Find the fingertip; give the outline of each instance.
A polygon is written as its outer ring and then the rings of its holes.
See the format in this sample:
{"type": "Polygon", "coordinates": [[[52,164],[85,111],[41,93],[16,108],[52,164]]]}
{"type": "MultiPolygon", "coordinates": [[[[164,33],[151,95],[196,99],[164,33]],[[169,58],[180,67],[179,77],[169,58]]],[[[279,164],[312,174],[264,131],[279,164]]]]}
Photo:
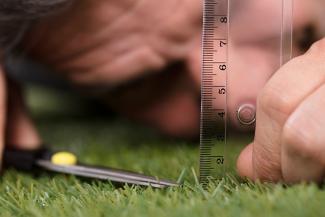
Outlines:
{"type": "Polygon", "coordinates": [[[242,177],[245,177],[250,179],[254,179],[253,168],[253,160],[252,156],[253,150],[253,144],[251,143],[242,150],[237,160],[237,170],[238,174],[242,177]]]}

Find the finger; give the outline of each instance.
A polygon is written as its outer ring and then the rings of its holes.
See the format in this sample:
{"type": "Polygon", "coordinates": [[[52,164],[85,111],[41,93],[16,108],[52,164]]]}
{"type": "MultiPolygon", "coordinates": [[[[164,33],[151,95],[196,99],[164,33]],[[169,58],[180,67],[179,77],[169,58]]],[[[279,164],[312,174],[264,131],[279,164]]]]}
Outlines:
{"type": "Polygon", "coordinates": [[[272,181],[278,181],[282,179],[281,162],[281,146],[280,148],[282,128],[287,119],[299,104],[309,95],[323,84],[325,79],[325,74],[323,70],[325,56],[323,52],[325,45],[325,39],[314,45],[306,54],[291,61],[277,72],[270,80],[262,91],[258,98],[257,106],[255,138],[253,144],[253,163],[252,167],[253,171],[248,174],[253,174],[252,179],[258,179],[272,181]]]}
{"type": "Polygon", "coordinates": [[[253,170],[252,166],[253,164],[252,162],[253,144],[250,144],[244,148],[241,152],[237,161],[237,170],[240,176],[249,178],[253,177],[253,173],[252,175],[253,170]]]}
{"type": "Polygon", "coordinates": [[[1,65],[0,66],[0,162],[1,162],[4,145],[5,124],[6,110],[6,88],[4,75],[4,71],[1,65]]]}
{"type": "Polygon", "coordinates": [[[282,136],[282,151],[281,155],[282,165],[282,171],[283,177],[286,182],[311,181],[315,181],[320,182],[322,179],[324,174],[325,158],[325,136],[324,132],[325,120],[325,115],[323,111],[325,107],[325,85],[322,85],[321,87],[301,103],[297,109],[292,114],[285,124],[282,136]]]}
{"type": "Polygon", "coordinates": [[[37,148],[41,144],[41,140],[39,135],[29,115],[24,101],[21,87],[16,83],[8,79],[8,109],[6,129],[6,142],[8,145],[12,145],[18,148],[31,149],[37,148]]]}

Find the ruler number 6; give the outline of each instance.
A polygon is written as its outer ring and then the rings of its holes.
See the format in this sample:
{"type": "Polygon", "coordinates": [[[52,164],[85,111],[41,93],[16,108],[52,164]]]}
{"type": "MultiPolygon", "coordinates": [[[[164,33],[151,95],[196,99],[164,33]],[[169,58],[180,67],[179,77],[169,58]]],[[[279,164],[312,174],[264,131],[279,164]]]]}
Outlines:
{"type": "Polygon", "coordinates": [[[223,65],[219,65],[219,69],[222,71],[224,71],[228,68],[227,67],[224,63],[223,65]]]}

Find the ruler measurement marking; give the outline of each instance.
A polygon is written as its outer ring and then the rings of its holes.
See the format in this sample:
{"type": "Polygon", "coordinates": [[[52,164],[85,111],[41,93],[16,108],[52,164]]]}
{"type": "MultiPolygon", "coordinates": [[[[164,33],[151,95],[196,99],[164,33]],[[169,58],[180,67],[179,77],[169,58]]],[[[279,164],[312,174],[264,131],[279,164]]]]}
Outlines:
{"type": "Polygon", "coordinates": [[[228,67],[227,61],[228,50],[228,23],[229,19],[228,10],[228,0],[205,0],[204,2],[203,43],[202,41],[203,50],[202,55],[203,59],[202,64],[201,110],[202,108],[201,119],[201,124],[200,128],[201,132],[200,147],[200,181],[205,187],[211,179],[216,181],[217,177],[213,177],[213,171],[224,172],[223,166],[225,161],[224,152],[220,151],[215,151],[217,147],[223,148],[225,144],[226,126],[219,123],[225,123],[226,117],[226,107],[222,107],[214,108],[216,100],[220,98],[224,103],[226,100],[226,94],[227,90],[225,77],[228,67]],[[220,5],[217,12],[216,5],[220,5]],[[222,84],[219,82],[223,79],[222,84]]]}

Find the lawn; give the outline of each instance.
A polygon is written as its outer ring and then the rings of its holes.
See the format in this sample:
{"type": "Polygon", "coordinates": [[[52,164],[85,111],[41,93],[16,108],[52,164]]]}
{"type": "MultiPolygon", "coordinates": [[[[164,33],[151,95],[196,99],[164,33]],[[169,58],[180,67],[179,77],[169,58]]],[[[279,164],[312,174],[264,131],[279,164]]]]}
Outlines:
{"type": "MultiPolygon", "coordinates": [[[[50,216],[56,217],[75,216],[95,217],[112,216],[156,216],[182,216],[186,217],[197,216],[318,216],[325,215],[325,192],[317,186],[304,184],[289,187],[280,185],[262,184],[255,184],[238,181],[234,174],[217,183],[211,184],[208,190],[204,191],[197,183],[196,178],[198,163],[198,143],[165,138],[150,130],[114,116],[99,114],[94,115],[94,109],[80,99],[75,99],[68,95],[34,88],[29,94],[29,103],[38,126],[45,140],[55,148],[72,150],[79,155],[81,160],[88,163],[106,165],[133,170],[176,180],[181,179],[185,183],[180,187],[170,188],[162,190],[135,186],[115,187],[110,182],[82,180],[72,176],[60,175],[43,175],[36,177],[23,173],[10,170],[5,172],[0,183],[0,216],[37,216],[41,217],[50,216]]],[[[234,150],[239,150],[234,141],[232,145],[234,150]]]]}

